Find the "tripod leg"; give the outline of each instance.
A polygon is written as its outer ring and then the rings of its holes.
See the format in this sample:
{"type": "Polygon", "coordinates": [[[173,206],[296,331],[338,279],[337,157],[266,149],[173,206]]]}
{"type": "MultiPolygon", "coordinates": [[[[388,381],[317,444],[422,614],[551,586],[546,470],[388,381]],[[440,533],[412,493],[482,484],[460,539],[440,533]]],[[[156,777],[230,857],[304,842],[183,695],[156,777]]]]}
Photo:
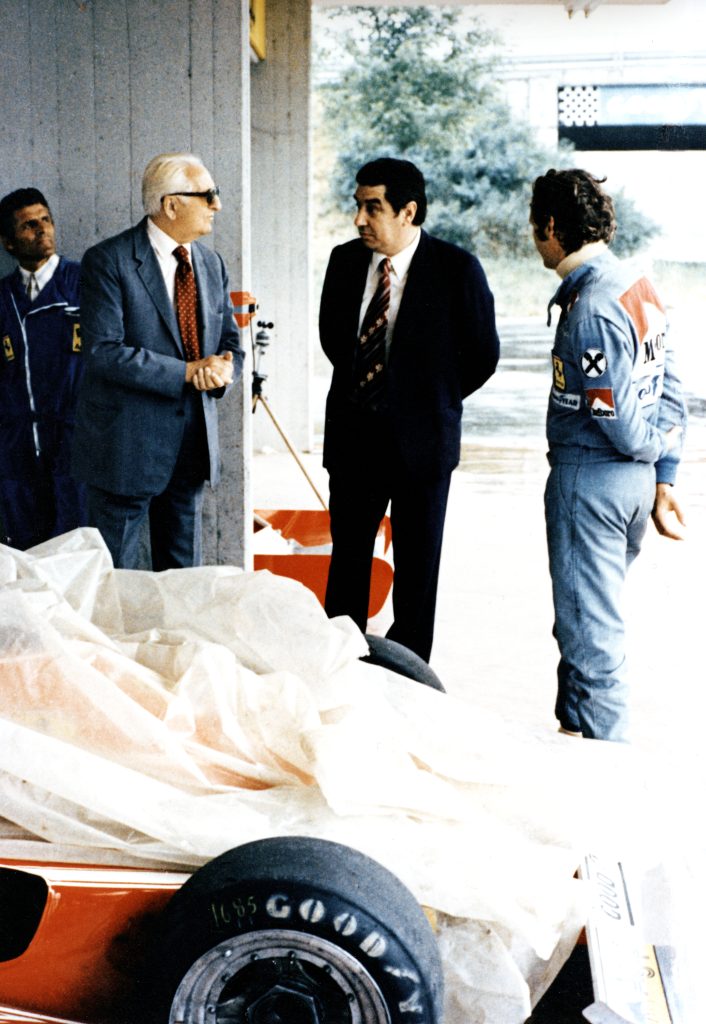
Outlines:
{"type": "Polygon", "coordinates": [[[289,438],[284,430],[275,417],[266,400],[262,395],[256,395],[253,401],[253,411],[258,400],[264,407],[286,446],[298,465],[317,497],[324,510],[328,510],[328,506],[316,487],[289,438]]]}

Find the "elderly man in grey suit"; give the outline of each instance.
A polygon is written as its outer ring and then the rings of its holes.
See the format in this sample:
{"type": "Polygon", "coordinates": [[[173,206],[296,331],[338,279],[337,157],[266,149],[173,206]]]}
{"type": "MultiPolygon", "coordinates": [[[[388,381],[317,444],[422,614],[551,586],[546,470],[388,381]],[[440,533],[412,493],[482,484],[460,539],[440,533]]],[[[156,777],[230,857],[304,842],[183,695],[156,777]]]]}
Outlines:
{"type": "Polygon", "coordinates": [[[215,486],[219,476],[217,401],[241,374],[244,355],[233,316],[226,269],[220,256],[195,240],[211,232],[214,216],[221,208],[218,189],[200,158],[190,154],[163,154],[152,158],[143,175],[142,196],[146,216],[138,225],[87,250],[81,268],[82,328],[86,367],[78,405],[73,454],[73,474],[88,484],[88,522],[99,529],[118,568],[137,567],[140,535],[146,517],[149,521],[153,570],[199,565],[201,561],[202,504],[205,481],[215,486]]]}

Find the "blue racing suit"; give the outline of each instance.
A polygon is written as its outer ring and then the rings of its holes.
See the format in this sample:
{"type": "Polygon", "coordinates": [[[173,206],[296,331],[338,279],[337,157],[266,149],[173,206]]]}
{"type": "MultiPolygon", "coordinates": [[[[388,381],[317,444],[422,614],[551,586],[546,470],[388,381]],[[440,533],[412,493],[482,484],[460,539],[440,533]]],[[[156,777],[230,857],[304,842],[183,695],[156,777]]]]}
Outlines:
{"type": "Polygon", "coordinates": [[[594,738],[625,741],[628,737],[627,681],[625,672],[624,627],[620,604],[626,570],[639,551],[654,502],[656,482],[673,484],[679,459],[679,448],[667,452],[666,433],[671,427],[686,425],[686,409],[668,338],[666,312],[652,285],[606,251],[569,272],[551,301],[562,309],[552,353],[553,379],[547,414],[550,472],[545,493],[545,512],[555,615],[554,632],[560,652],[556,714],[563,728],[594,738]]]}
{"type": "Polygon", "coordinates": [[[0,281],[0,478],[0,519],[5,543],[22,550],[86,523],[85,489],[70,476],[70,452],[77,392],[83,370],[79,318],[79,264],[62,257],[50,280],[33,300],[29,300],[18,268],[0,281]]]}

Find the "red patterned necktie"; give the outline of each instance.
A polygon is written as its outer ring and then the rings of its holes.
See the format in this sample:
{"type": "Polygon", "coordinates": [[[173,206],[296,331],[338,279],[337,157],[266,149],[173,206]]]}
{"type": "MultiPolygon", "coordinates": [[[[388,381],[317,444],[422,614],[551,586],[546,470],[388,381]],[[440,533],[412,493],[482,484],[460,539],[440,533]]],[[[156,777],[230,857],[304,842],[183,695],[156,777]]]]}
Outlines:
{"type": "Polygon", "coordinates": [[[201,358],[198,332],[197,313],[197,295],[196,284],[187,249],[180,245],[173,250],[173,254],[177,260],[178,264],[175,277],[175,294],[177,318],[187,361],[194,361],[201,358]]]}
{"type": "Polygon", "coordinates": [[[358,400],[367,405],[380,395],[384,387],[385,351],[390,299],[390,277],[391,261],[387,257],[379,263],[379,281],[366,311],[360,331],[355,368],[355,389],[358,400]]]}

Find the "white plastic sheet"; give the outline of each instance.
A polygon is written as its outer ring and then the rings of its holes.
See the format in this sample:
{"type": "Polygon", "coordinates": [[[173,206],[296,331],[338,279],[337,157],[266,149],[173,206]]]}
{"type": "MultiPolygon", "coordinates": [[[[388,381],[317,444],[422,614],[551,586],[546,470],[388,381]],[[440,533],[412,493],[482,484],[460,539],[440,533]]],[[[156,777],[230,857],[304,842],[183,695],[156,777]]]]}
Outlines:
{"type": "MultiPolygon", "coordinates": [[[[329,621],[311,592],[293,581],[223,566],[160,573],[114,570],[98,532],[84,528],[24,553],[0,547],[0,809],[9,822],[77,859],[125,859],[192,867],[240,843],[272,835],[305,834],[347,843],[373,856],[397,874],[422,903],[439,910],[440,938],[447,976],[448,1022],[514,1024],[523,1021],[568,954],[584,921],[583,884],[572,877],[583,851],[625,845],[616,780],[622,779],[633,807],[639,798],[626,749],[549,735],[542,740],[460,701],[357,660],[367,650],[364,638],[348,619],[329,621]]],[[[12,827],[0,853],[27,849],[12,827]]]]}

